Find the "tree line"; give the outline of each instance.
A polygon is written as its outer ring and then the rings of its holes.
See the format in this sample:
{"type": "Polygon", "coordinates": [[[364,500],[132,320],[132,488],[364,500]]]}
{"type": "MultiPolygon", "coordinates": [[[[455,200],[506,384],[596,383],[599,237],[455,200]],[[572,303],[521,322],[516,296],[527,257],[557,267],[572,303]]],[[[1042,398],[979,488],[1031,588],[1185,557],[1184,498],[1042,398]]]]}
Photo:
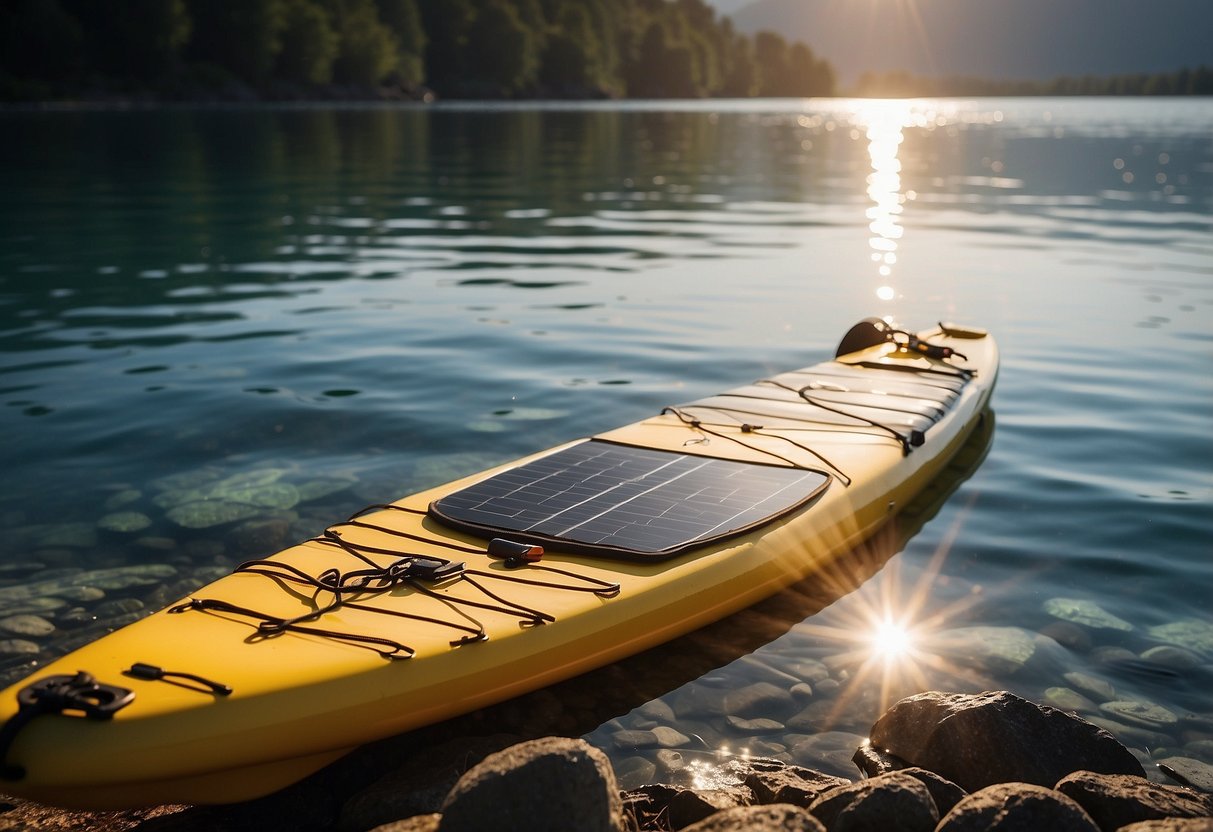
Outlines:
{"type": "Polygon", "coordinates": [[[934,78],[918,77],[905,72],[864,73],[856,86],[855,94],[862,97],[890,97],[1041,96],[1129,96],[1152,95],[1213,95],[1213,67],[1202,65],[1193,68],[1182,68],[1173,72],[1124,74],[1111,76],[1065,76],[1043,81],[1006,81],[957,76],[934,78]]]}
{"type": "Polygon", "coordinates": [[[0,9],[0,98],[27,100],[134,94],[170,99],[239,95],[268,98],[397,93],[458,98],[607,97],[652,98],[829,96],[835,91],[834,69],[802,42],[790,42],[775,32],[743,35],[702,0],[111,0],[5,0],[0,9]]]}

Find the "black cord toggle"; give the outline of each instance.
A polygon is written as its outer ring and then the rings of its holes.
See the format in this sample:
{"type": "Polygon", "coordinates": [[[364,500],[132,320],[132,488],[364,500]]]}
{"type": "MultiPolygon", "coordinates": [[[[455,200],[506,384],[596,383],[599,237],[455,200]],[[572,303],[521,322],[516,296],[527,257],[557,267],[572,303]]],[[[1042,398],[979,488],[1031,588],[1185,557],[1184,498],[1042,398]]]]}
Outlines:
{"type": "Polygon", "coordinates": [[[173,679],[181,679],[196,683],[208,691],[220,696],[228,696],[234,690],[228,685],[210,680],[192,673],[169,671],[151,664],[137,662],[123,673],[137,679],[152,681],[163,680],[172,684],[177,684],[183,687],[192,688],[191,684],[182,685],[173,679]]]}

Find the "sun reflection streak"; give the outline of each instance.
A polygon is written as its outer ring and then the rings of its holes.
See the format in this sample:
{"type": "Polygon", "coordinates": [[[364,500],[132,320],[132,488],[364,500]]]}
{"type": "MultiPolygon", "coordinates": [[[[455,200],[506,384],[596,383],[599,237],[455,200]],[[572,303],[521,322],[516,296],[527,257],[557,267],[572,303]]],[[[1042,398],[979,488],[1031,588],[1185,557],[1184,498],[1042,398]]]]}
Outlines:
{"type": "Polygon", "coordinates": [[[912,103],[896,101],[874,101],[865,104],[856,114],[857,121],[865,126],[871,170],[866,179],[868,196],[872,203],[865,212],[869,221],[871,257],[881,282],[875,291],[878,299],[891,301],[898,297],[892,279],[898,248],[904,232],[900,220],[906,198],[902,191],[900,148],[904,140],[904,128],[914,123],[912,103]]]}

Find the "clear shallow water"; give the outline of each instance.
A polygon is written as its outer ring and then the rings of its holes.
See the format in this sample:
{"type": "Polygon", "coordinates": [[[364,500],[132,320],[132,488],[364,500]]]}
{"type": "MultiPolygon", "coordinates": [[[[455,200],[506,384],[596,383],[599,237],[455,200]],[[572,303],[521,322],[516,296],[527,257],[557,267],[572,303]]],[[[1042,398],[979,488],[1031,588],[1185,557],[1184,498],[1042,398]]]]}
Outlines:
{"type": "Polygon", "coordinates": [[[833,101],[628,105],[0,113],[4,195],[0,210],[0,405],[5,471],[0,490],[0,671],[8,677],[169,601],[243,560],[309,535],[350,511],[766,374],[826,358],[851,322],[877,313],[917,327],[945,318],[991,328],[1004,351],[992,433],[942,488],[955,490],[835,575],[837,586],[801,588],[699,637],[741,655],[592,732],[628,777],[669,776],[701,750],[744,749],[854,774],[844,762],[883,704],[918,688],[1006,688],[1108,720],[1141,753],[1199,755],[1213,678],[1213,375],[1213,101],[1027,100],[884,102],[833,101]],[[244,506],[238,515],[202,516],[180,508],[201,492],[244,506]],[[875,655],[872,635],[886,617],[911,633],[888,627],[875,655]],[[1145,700],[1168,709],[1165,714],[1109,703],[1145,700]],[[733,634],[748,627],[760,633],[737,651],[733,634]]]}

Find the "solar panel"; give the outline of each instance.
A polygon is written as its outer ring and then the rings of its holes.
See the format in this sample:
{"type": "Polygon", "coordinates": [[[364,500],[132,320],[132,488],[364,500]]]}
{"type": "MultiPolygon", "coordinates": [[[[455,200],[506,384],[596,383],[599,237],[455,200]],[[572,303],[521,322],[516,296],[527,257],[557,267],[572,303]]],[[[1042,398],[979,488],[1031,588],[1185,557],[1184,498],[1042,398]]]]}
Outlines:
{"type": "Polygon", "coordinates": [[[741,533],[790,511],[819,495],[831,477],[819,471],[740,462],[620,445],[600,440],[588,440],[515,468],[510,469],[431,503],[430,514],[444,524],[484,536],[507,535],[514,539],[554,546],[569,551],[633,559],[661,559],[705,543],[741,533]]]}

